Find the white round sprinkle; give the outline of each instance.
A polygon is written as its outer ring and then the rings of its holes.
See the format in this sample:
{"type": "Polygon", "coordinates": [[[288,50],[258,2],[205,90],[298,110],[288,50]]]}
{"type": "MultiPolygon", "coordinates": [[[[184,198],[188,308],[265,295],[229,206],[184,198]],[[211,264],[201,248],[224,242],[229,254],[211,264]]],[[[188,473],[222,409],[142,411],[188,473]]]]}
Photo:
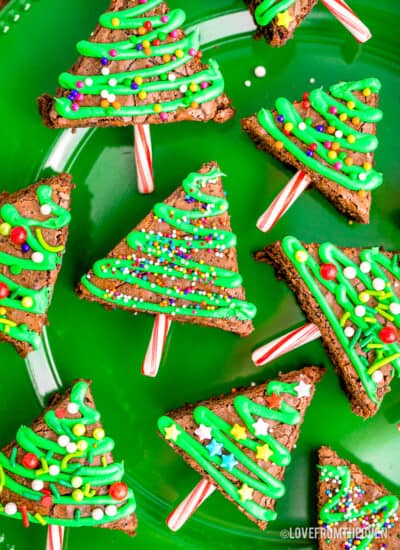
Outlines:
{"type": "Polygon", "coordinates": [[[360,270],[364,273],[369,273],[371,270],[371,264],[369,262],[365,261],[363,261],[360,265],[360,270]]]}
{"type": "Polygon", "coordinates": [[[181,93],[186,93],[188,88],[187,85],[181,85],[179,89],[181,93]]]}
{"type": "Polygon", "coordinates": [[[366,313],[366,308],[364,306],[360,305],[359,305],[355,308],[354,312],[355,311],[356,316],[360,317],[364,317],[366,313]]]}
{"type": "Polygon", "coordinates": [[[353,327],[349,326],[347,326],[344,330],[345,335],[349,338],[352,338],[354,335],[355,331],[353,327]]]}
{"type": "Polygon", "coordinates": [[[106,67],[104,67],[101,69],[101,73],[105,76],[108,76],[110,73],[110,69],[106,67]]]}
{"type": "Polygon", "coordinates": [[[61,447],[65,447],[69,444],[70,440],[68,436],[66,435],[61,435],[58,439],[57,441],[58,443],[61,447]]]}
{"type": "Polygon", "coordinates": [[[73,488],[77,488],[81,487],[83,483],[83,479],[82,478],[78,476],[74,476],[71,481],[71,483],[73,488]]]}
{"type": "Polygon", "coordinates": [[[341,130],[337,130],[335,133],[335,137],[340,138],[344,137],[343,136],[343,132],[341,130]]]}
{"type": "Polygon", "coordinates": [[[306,130],[307,126],[304,122],[300,122],[298,125],[298,129],[302,131],[305,130],[306,130]]]}
{"type": "Polygon", "coordinates": [[[92,78],[86,78],[85,81],[86,86],[88,86],[89,87],[93,85],[93,81],[92,78]]]}
{"type": "Polygon", "coordinates": [[[110,78],[109,81],[109,85],[113,87],[117,85],[117,80],[114,78],[110,78]]]}
{"type": "Polygon", "coordinates": [[[246,80],[245,82],[244,80],[244,86],[249,88],[250,86],[251,88],[252,82],[250,80],[246,80]]]}
{"type": "Polygon", "coordinates": [[[364,173],[360,173],[359,175],[359,179],[360,181],[364,181],[368,178],[367,177],[366,173],[362,172],[364,173]]]}
{"type": "Polygon", "coordinates": [[[389,308],[391,313],[395,315],[399,315],[400,313],[400,304],[395,302],[394,302],[390,304],[389,308]]]}
{"type": "Polygon", "coordinates": [[[14,502],[10,502],[5,505],[4,510],[7,515],[14,515],[17,511],[17,506],[14,502]]]}
{"type": "Polygon", "coordinates": [[[312,76],[309,80],[310,83],[313,84],[316,82],[316,79],[313,77],[312,76]]]}
{"type": "Polygon", "coordinates": [[[375,383],[379,383],[383,381],[384,378],[382,373],[379,369],[372,374],[372,379],[375,383]]]}
{"type": "Polygon", "coordinates": [[[31,257],[31,258],[34,263],[38,263],[38,264],[43,262],[44,257],[42,253],[40,252],[34,252],[31,257]]]}
{"type": "Polygon", "coordinates": [[[263,78],[265,77],[267,72],[265,67],[260,65],[261,66],[257,66],[254,70],[254,73],[257,78],[263,78]]]}
{"type": "Polygon", "coordinates": [[[32,483],[32,489],[36,491],[40,491],[43,489],[44,485],[43,481],[39,480],[33,480],[32,483]]]}
{"type": "Polygon", "coordinates": [[[77,445],[73,442],[71,442],[67,444],[66,449],[68,453],[75,453],[77,450],[77,445]]]}
{"type": "Polygon", "coordinates": [[[50,475],[55,476],[56,476],[60,473],[60,469],[58,465],[52,465],[49,467],[49,471],[50,475]]]}
{"type": "Polygon", "coordinates": [[[102,90],[100,94],[100,95],[103,99],[107,99],[109,94],[107,90],[102,90]]]}
{"type": "Polygon", "coordinates": [[[174,82],[176,79],[176,75],[174,73],[170,73],[168,76],[168,80],[172,82],[174,82]]]}
{"type": "Polygon", "coordinates": [[[386,285],[384,280],[380,278],[375,278],[373,281],[373,287],[375,290],[380,291],[384,290],[386,285]]]}
{"type": "Polygon", "coordinates": [[[69,403],[68,404],[67,409],[68,413],[74,415],[72,414],[76,414],[79,412],[79,408],[78,404],[71,402],[69,403]]]}
{"type": "Polygon", "coordinates": [[[102,509],[98,508],[95,508],[92,512],[92,518],[97,521],[99,521],[104,518],[104,513],[102,509]]]}
{"type": "Polygon", "coordinates": [[[40,210],[41,214],[46,216],[51,214],[51,212],[52,210],[50,205],[46,204],[45,204],[41,206],[40,210]]]}
{"type": "Polygon", "coordinates": [[[108,97],[109,102],[112,103],[116,100],[116,95],[112,94],[109,94],[108,97]]]}
{"type": "Polygon", "coordinates": [[[105,509],[105,514],[110,517],[112,517],[116,515],[118,511],[117,507],[114,505],[107,505],[105,509]]]}
{"type": "Polygon", "coordinates": [[[343,270],[343,272],[344,276],[348,279],[354,279],[356,276],[356,270],[354,267],[348,266],[343,270]]]}

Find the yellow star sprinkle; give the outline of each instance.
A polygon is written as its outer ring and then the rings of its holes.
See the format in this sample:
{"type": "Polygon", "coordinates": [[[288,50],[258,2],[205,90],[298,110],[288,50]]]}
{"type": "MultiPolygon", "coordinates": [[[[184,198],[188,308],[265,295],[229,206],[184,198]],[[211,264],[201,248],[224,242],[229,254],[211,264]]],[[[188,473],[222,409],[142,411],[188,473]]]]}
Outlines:
{"type": "Polygon", "coordinates": [[[238,424],[234,424],[234,425],[230,431],[230,432],[236,440],[240,440],[245,439],[247,438],[247,434],[246,429],[238,424]]]}
{"type": "Polygon", "coordinates": [[[252,499],[253,493],[254,490],[244,483],[238,491],[238,493],[242,502],[252,499]]]}
{"type": "Polygon", "coordinates": [[[287,29],[288,29],[290,24],[294,19],[289,13],[287,10],[285,11],[277,14],[277,25],[283,26],[287,29]]]}
{"type": "Polygon", "coordinates": [[[262,460],[267,461],[273,453],[268,444],[264,444],[266,445],[258,446],[256,449],[256,458],[262,460]]]}
{"type": "Polygon", "coordinates": [[[181,433],[181,431],[177,429],[175,425],[174,424],[169,427],[165,428],[165,439],[170,440],[176,442],[176,441],[178,437],[181,433]]]}

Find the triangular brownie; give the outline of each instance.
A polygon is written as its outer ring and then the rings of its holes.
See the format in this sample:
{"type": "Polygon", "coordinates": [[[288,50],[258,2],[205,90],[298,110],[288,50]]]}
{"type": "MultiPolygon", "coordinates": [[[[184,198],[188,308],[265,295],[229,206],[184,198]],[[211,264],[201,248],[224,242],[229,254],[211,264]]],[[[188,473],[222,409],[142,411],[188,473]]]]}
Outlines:
{"type": "Polygon", "coordinates": [[[376,123],[382,119],[382,111],[377,108],[381,84],[375,77],[353,82],[342,82],[331,86],[327,92],[320,88],[304,93],[302,101],[292,103],[285,98],[276,99],[276,110],[261,109],[256,115],[242,120],[243,128],[259,148],[271,154],[281,161],[309,175],[313,187],[318,190],[341,212],[351,219],[361,223],[369,223],[371,199],[371,191],[382,185],[382,174],[374,170],[374,152],[379,144],[376,135],[376,123]]]}
{"type": "Polygon", "coordinates": [[[262,529],[266,528],[268,522],[276,518],[275,501],[285,495],[285,487],[283,481],[284,473],[291,460],[291,451],[295,447],[306,410],[310,404],[316,387],[325,370],[317,367],[307,367],[300,370],[278,375],[277,379],[253,387],[236,390],[231,394],[186,406],[160,418],[158,424],[160,432],[170,445],[197,471],[212,483],[250,519],[262,529]]]}
{"type": "Polygon", "coordinates": [[[6,193],[0,194],[0,340],[11,342],[22,357],[39,347],[43,325],[47,323],[46,313],[50,303],[54,286],[60,269],[68,233],[70,198],[72,187],[70,174],[61,174],[42,181],[11,194],[6,193]]]}
{"type": "Polygon", "coordinates": [[[256,38],[263,38],[272,46],[279,47],[284,45],[288,40],[292,38],[296,29],[310,12],[319,0],[245,0],[257,26],[256,38]]]}
{"type": "Polygon", "coordinates": [[[236,245],[237,239],[231,230],[229,214],[221,179],[223,175],[216,164],[212,162],[203,166],[201,170],[190,174],[179,188],[162,203],[156,204],[151,213],[103,259],[98,261],[90,272],[82,278],[78,288],[78,294],[85,299],[98,302],[108,307],[119,307],[128,311],[171,315],[173,320],[184,321],[219,328],[245,336],[252,332],[253,326],[251,321],[256,312],[255,306],[245,301],[245,294],[242,284],[242,278],[238,272],[236,245]]]}
{"type": "Polygon", "coordinates": [[[400,546],[400,527],[398,514],[399,500],[397,496],[391,495],[385,487],[367,476],[354,464],[339,457],[334,451],[327,447],[322,447],[319,451],[318,509],[320,530],[319,543],[319,550],[329,550],[356,549],[367,550],[397,550],[400,546]]]}
{"type": "Polygon", "coordinates": [[[216,60],[209,60],[208,64],[202,63],[198,27],[185,34],[181,27],[185,21],[186,15],[182,9],[169,10],[167,3],[160,0],[113,0],[108,11],[100,16],[99,22],[89,40],[78,42],[77,47],[80,56],[69,73],[62,73],[59,78],[59,86],[55,98],[43,94],[39,99],[39,110],[46,125],[55,128],[122,126],[137,124],[155,124],[187,120],[224,122],[234,115],[230,101],[224,93],[224,81],[216,60]]]}
{"type": "Polygon", "coordinates": [[[100,413],[96,410],[88,382],[79,379],[64,395],[55,395],[43,415],[36,419],[30,427],[22,426],[18,429],[15,440],[0,452],[0,514],[21,520],[26,528],[29,524],[56,525],[67,527],[91,526],[122,530],[132,537],[136,533],[135,498],[133,492],[122,480],[124,473],[123,463],[115,463],[113,457],[114,441],[104,433],[100,413]]]}
{"type": "Polygon", "coordinates": [[[343,381],[355,413],[366,418],[375,415],[384,396],[390,389],[390,383],[394,373],[400,374],[400,349],[398,329],[400,325],[400,270],[398,254],[384,251],[378,248],[341,248],[329,243],[305,245],[293,237],[289,236],[256,254],[256,260],[268,262],[275,268],[278,278],[283,278],[294,293],[307,318],[319,328],[324,346],[343,381]]]}

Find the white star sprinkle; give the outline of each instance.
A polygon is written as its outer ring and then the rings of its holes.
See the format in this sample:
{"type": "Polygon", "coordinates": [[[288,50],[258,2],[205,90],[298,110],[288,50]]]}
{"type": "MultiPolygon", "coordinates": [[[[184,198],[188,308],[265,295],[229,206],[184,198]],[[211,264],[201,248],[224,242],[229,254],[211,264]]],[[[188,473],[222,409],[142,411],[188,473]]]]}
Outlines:
{"type": "Polygon", "coordinates": [[[201,424],[194,432],[201,442],[202,441],[206,440],[210,440],[212,439],[211,428],[201,424]]]}
{"type": "Polygon", "coordinates": [[[260,418],[252,425],[256,435],[266,435],[268,434],[269,424],[260,418]]]}
{"type": "Polygon", "coordinates": [[[295,387],[298,397],[302,398],[305,397],[310,397],[311,386],[310,384],[306,384],[302,379],[296,387],[295,387]]]}

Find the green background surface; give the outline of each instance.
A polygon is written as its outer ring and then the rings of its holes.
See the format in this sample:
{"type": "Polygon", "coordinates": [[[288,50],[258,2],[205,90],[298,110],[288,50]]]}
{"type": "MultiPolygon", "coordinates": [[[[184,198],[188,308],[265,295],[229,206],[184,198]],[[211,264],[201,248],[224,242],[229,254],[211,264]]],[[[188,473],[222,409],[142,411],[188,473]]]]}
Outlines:
{"type": "MultiPolygon", "coordinates": [[[[278,536],[281,528],[316,525],[315,497],[316,451],[321,444],[329,444],[345,457],[356,461],[371,475],[397,493],[400,482],[399,383],[393,382],[394,391],[386,398],[378,416],[366,422],[353,414],[318,340],[262,369],[254,368],[249,355],[256,346],[305,320],[287,286],[276,281],[270,267],[253,262],[251,252],[289,233],[306,241],[331,239],[343,246],[383,245],[390,249],[400,248],[400,203],[398,190],[399,80],[398,67],[399,35],[394,26],[400,15],[397,0],[353,1],[352,5],[372,29],[373,39],[361,48],[321,4],[313,11],[285,48],[274,49],[232,29],[228,38],[206,47],[207,54],[217,57],[226,79],[226,89],[238,110],[236,118],[225,125],[186,123],[156,127],[152,130],[156,192],[153,196],[140,196],[136,191],[132,128],[94,130],[69,165],[77,186],[73,195],[72,220],[67,252],[49,313],[50,325],[48,332],[55,360],[66,386],[76,377],[92,378],[94,395],[107,432],[116,440],[115,457],[125,460],[128,481],[136,488],[139,527],[136,539],[102,529],[69,529],[66,549],[147,548],[315,548],[313,541],[285,541],[278,536]],[[246,339],[212,329],[174,323],[160,373],[155,381],[141,376],[140,370],[154,318],[104,310],[99,306],[81,301],[73,293],[75,283],[92,262],[103,255],[147,213],[155,201],[164,199],[190,171],[197,170],[203,161],[217,160],[224,172],[233,226],[239,237],[238,256],[248,298],[259,306],[253,335],[246,339]],[[157,435],[155,426],[157,417],[169,409],[255,381],[261,382],[281,370],[288,370],[308,364],[323,364],[329,369],[307,414],[302,433],[286,475],[287,495],[277,503],[278,518],[264,534],[219,494],[215,494],[177,535],[170,533],[163,522],[173,507],[200,479],[157,435]],[[375,160],[385,175],[383,187],[375,192],[370,226],[352,225],[316,192],[306,193],[269,235],[264,235],[255,228],[255,220],[291,175],[291,171],[257,150],[240,129],[239,118],[271,104],[278,94],[297,99],[310,87],[309,78],[315,78],[317,86],[374,75],[383,81],[381,105],[386,118],[379,126],[380,147],[375,160]],[[254,79],[253,68],[260,64],[267,67],[266,79],[254,79]],[[251,78],[252,88],[244,88],[243,81],[251,78]]],[[[76,41],[87,36],[109,0],[40,0],[0,42],[1,68],[0,135],[1,189],[11,191],[22,188],[48,172],[41,169],[60,133],[43,127],[36,111],[36,98],[42,91],[54,92],[57,76],[74,62],[76,41]]],[[[0,445],[8,443],[21,423],[29,423],[40,411],[23,363],[10,346],[0,347],[2,378],[0,406],[0,445]]],[[[46,530],[34,525],[28,532],[18,522],[0,518],[0,549],[44,548],[46,530]]],[[[185,7],[189,24],[244,9],[240,0],[194,1],[170,0],[171,7],[185,7]]]]}

